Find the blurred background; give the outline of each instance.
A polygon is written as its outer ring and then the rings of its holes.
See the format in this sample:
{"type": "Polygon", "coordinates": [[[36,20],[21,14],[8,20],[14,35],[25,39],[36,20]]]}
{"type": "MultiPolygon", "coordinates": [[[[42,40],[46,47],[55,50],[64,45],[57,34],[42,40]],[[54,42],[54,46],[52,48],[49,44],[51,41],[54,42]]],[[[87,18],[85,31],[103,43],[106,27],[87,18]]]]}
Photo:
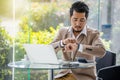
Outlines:
{"type": "MultiPolygon", "coordinates": [[[[26,43],[43,44],[48,44],[52,41],[55,36],[55,35],[59,28],[64,27],[66,27],[70,25],[69,16],[69,9],[72,3],[78,0],[0,0],[0,80],[25,80],[29,79],[27,74],[29,70],[25,69],[27,70],[15,69],[13,70],[6,65],[10,62],[17,61],[18,61],[24,58],[24,56],[26,53],[22,45],[26,43]]],[[[119,16],[120,11],[119,0],[81,0],[88,4],[90,11],[87,24],[90,26],[88,27],[94,28],[100,31],[101,33],[102,40],[107,50],[114,52],[117,56],[117,62],[116,60],[117,65],[120,65],[120,42],[119,44],[120,38],[119,36],[120,32],[120,14],[119,16]]],[[[46,70],[38,71],[40,70],[30,70],[31,74],[30,76],[31,80],[47,80],[48,75],[46,70]]],[[[62,55],[58,54],[58,58],[62,55]]]]}

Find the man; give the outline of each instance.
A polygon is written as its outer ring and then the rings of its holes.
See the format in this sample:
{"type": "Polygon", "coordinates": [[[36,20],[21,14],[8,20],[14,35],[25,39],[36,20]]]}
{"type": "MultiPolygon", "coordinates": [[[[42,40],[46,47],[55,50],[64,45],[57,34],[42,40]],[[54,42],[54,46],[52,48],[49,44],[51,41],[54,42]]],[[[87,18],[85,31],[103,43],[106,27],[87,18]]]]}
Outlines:
{"type": "MultiPolygon", "coordinates": [[[[52,43],[51,43],[54,48],[56,52],[60,50],[62,50],[63,54],[63,60],[68,61],[74,61],[76,57],[80,57],[84,58],[88,61],[95,61],[95,57],[103,57],[105,54],[105,49],[101,41],[99,36],[99,32],[96,30],[91,29],[86,25],[89,12],[89,8],[88,7],[84,2],[78,1],[74,3],[73,3],[70,9],[70,16],[71,26],[69,28],[65,27],[60,29],[56,37],[52,43]]],[[[60,71],[56,77],[55,76],[55,80],[96,80],[96,68],[94,65],[94,67],[79,69],[69,69],[60,71]]]]}

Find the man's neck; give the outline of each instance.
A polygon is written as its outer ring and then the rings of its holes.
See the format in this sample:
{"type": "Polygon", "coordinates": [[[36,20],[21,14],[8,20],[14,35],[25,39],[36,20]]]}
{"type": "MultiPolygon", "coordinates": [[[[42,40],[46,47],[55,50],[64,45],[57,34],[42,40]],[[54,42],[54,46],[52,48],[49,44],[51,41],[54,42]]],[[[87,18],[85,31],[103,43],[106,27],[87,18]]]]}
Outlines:
{"type": "Polygon", "coordinates": [[[74,36],[77,37],[80,33],[82,31],[73,31],[74,36]]]}

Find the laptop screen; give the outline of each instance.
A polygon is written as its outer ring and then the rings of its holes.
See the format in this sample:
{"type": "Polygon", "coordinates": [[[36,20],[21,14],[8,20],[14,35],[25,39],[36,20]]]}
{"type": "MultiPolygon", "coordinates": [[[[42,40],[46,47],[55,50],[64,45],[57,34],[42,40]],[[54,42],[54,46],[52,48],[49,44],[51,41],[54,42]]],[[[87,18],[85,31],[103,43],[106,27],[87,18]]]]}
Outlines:
{"type": "Polygon", "coordinates": [[[37,44],[23,44],[24,47],[29,59],[31,63],[37,63],[50,64],[59,64],[59,62],[58,62],[56,54],[53,47],[51,46],[53,45],[49,45],[37,44]]]}

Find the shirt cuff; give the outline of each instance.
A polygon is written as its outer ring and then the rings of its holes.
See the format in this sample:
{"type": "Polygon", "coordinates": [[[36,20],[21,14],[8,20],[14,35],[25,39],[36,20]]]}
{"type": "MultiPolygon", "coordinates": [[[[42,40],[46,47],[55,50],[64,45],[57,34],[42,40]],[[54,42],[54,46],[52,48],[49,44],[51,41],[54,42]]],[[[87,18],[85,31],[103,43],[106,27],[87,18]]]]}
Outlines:
{"type": "Polygon", "coordinates": [[[80,46],[78,50],[78,51],[83,52],[83,45],[81,44],[78,45],[80,46]]]}
{"type": "Polygon", "coordinates": [[[61,39],[60,44],[61,45],[59,46],[64,47],[64,45],[61,39]]]}

